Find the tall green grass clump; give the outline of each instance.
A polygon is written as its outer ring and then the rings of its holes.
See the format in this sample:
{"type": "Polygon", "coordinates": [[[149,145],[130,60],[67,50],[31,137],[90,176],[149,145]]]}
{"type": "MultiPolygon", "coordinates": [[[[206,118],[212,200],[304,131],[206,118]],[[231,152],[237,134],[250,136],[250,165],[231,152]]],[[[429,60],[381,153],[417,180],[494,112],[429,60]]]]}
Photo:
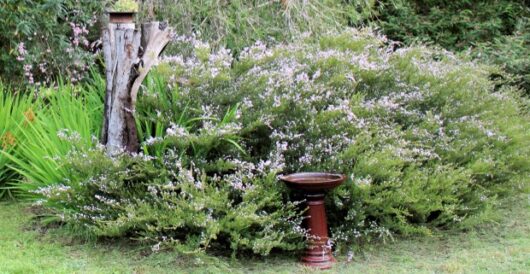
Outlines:
{"type": "MultiPolygon", "coordinates": [[[[72,151],[83,150],[95,145],[102,122],[102,92],[104,88],[102,79],[97,77],[92,86],[76,86],[69,84],[60,84],[56,87],[42,88],[37,91],[37,99],[33,100],[34,107],[24,112],[25,121],[16,125],[16,131],[14,135],[17,141],[16,147],[11,150],[2,152],[2,158],[9,161],[9,170],[14,171],[18,176],[16,181],[9,183],[11,189],[16,191],[20,197],[30,198],[34,197],[33,191],[41,187],[61,182],[67,175],[61,165],[61,161],[72,151]]],[[[11,118],[7,120],[16,123],[16,119],[11,118]]]]}
{"type": "Polygon", "coordinates": [[[8,187],[7,183],[15,178],[15,173],[7,166],[12,163],[9,158],[4,155],[4,153],[13,153],[22,142],[22,140],[18,138],[21,128],[27,127],[35,118],[34,114],[37,104],[35,104],[30,96],[11,94],[4,85],[0,83],[0,151],[3,151],[0,155],[0,198],[2,198],[6,195],[13,196],[8,187]]]}
{"type": "Polygon", "coordinates": [[[327,34],[316,41],[302,38],[294,43],[268,47],[260,41],[234,57],[230,51],[223,48],[211,52],[209,45],[190,38],[185,39],[195,51],[192,55],[167,57],[147,83],[137,109],[143,149],[140,154],[107,156],[102,147],[72,153],[64,164],[64,177],[59,184],[42,187],[36,191],[43,203],[65,222],[94,236],[129,237],[152,243],[153,252],[169,246],[188,253],[216,249],[232,249],[233,253],[249,251],[264,255],[274,249],[295,250],[303,246],[305,231],[301,228],[300,199],[275,179],[278,174],[302,171],[327,171],[347,174],[349,179],[328,197],[327,203],[334,245],[341,250],[353,249],[352,244],[399,235],[428,234],[439,228],[467,228],[483,221],[506,195],[528,190],[530,139],[530,127],[527,101],[518,97],[517,88],[505,85],[498,89],[489,75],[495,68],[463,60],[449,52],[422,46],[394,49],[393,43],[370,31],[347,30],[340,33],[327,34]]]}

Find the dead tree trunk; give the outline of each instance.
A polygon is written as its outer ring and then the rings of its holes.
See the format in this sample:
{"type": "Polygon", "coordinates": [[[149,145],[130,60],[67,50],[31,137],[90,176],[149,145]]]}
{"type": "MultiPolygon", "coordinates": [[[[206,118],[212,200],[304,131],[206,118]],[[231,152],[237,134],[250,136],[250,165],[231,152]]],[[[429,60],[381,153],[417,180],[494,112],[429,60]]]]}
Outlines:
{"type": "Polygon", "coordinates": [[[157,62],[160,54],[171,39],[172,31],[165,23],[154,22],[143,24],[141,32],[135,29],[135,25],[131,23],[119,24],[109,24],[108,28],[103,33],[103,49],[106,66],[106,90],[103,128],[101,138],[101,143],[107,146],[108,152],[112,154],[122,150],[129,152],[137,152],[139,147],[135,118],[134,116],[136,99],[140,86],[150,70],[157,62]]]}

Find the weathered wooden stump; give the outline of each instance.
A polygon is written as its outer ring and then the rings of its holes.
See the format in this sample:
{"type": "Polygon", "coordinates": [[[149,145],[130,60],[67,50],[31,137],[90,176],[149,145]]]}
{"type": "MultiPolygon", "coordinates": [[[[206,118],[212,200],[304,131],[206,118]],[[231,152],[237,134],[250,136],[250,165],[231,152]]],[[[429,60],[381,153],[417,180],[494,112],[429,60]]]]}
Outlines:
{"type": "Polygon", "coordinates": [[[135,24],[131,23],[110,23],[103,33],[103,49],[106,66],[106,91],[103,128],[101,138],[101,143],[107,146],[108,153],[112,154],[124,150],[128,152],[138,152],[139,143],[134,115],[138,91],[143,81],[152,67],[157,64],[159,56],[171,39],[173,33],[166,23],[154,22],[142,24],[141,31],[137,30],[135,24]]]}

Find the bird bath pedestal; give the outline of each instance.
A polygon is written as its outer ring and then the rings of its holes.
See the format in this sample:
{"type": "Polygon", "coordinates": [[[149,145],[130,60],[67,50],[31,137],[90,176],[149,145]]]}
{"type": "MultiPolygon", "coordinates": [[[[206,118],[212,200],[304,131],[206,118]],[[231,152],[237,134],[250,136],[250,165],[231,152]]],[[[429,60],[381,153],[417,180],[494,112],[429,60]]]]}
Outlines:
{"type": "Polygon", "coordinates": [[[331,247],[329,242],[327,221],[324,202],[325,193],[343,183],[346,177],[344,175],[324,173],[297,173],[280,177],[280,180],[286,183],[288,187],[300,191],[304,194],[308,208],[306,212],[307,217],[306,224],[310,236],[307,240],[307,246],[301,259],[302,263],[305,265],[322,269],[329,269],[335,261],[331,252],[331,247]]]}

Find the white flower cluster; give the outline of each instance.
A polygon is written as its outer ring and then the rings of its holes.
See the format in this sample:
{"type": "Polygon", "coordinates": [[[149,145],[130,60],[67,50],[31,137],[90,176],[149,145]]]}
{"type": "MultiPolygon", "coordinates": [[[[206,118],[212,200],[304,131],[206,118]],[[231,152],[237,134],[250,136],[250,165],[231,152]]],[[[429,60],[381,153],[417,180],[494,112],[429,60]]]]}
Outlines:
{"type": "Polygon", "coordinates": [[[78,132],[69,130],[70,129],[62,129],[57,132],[57,137],[62,140],[65,141],[71,142],[73,143],[78,142],[81,140],[81,136],[78,132]]]}
{"type": "MultiPolygon", "coordinates": [[[[172,137],[186,137],[188,134],[187,130],[179,125],[175,124],[176,123],[171,123],[170,127],[166,129],[166,135],[172,137]]],[[[150,142],[153,143],[154,143],[158,141],[158,139],[155,139],[150,142]]]]}
{"type": "Polygon", "coordinates": [[[58,184],[56,185],[52,185],[38,188],[37,190],[33,191],[33,193],[39,194],[47,198],[55,198],[60,196],[68,192],[71,188],[72,187],[62,184],[58,184]]]}

